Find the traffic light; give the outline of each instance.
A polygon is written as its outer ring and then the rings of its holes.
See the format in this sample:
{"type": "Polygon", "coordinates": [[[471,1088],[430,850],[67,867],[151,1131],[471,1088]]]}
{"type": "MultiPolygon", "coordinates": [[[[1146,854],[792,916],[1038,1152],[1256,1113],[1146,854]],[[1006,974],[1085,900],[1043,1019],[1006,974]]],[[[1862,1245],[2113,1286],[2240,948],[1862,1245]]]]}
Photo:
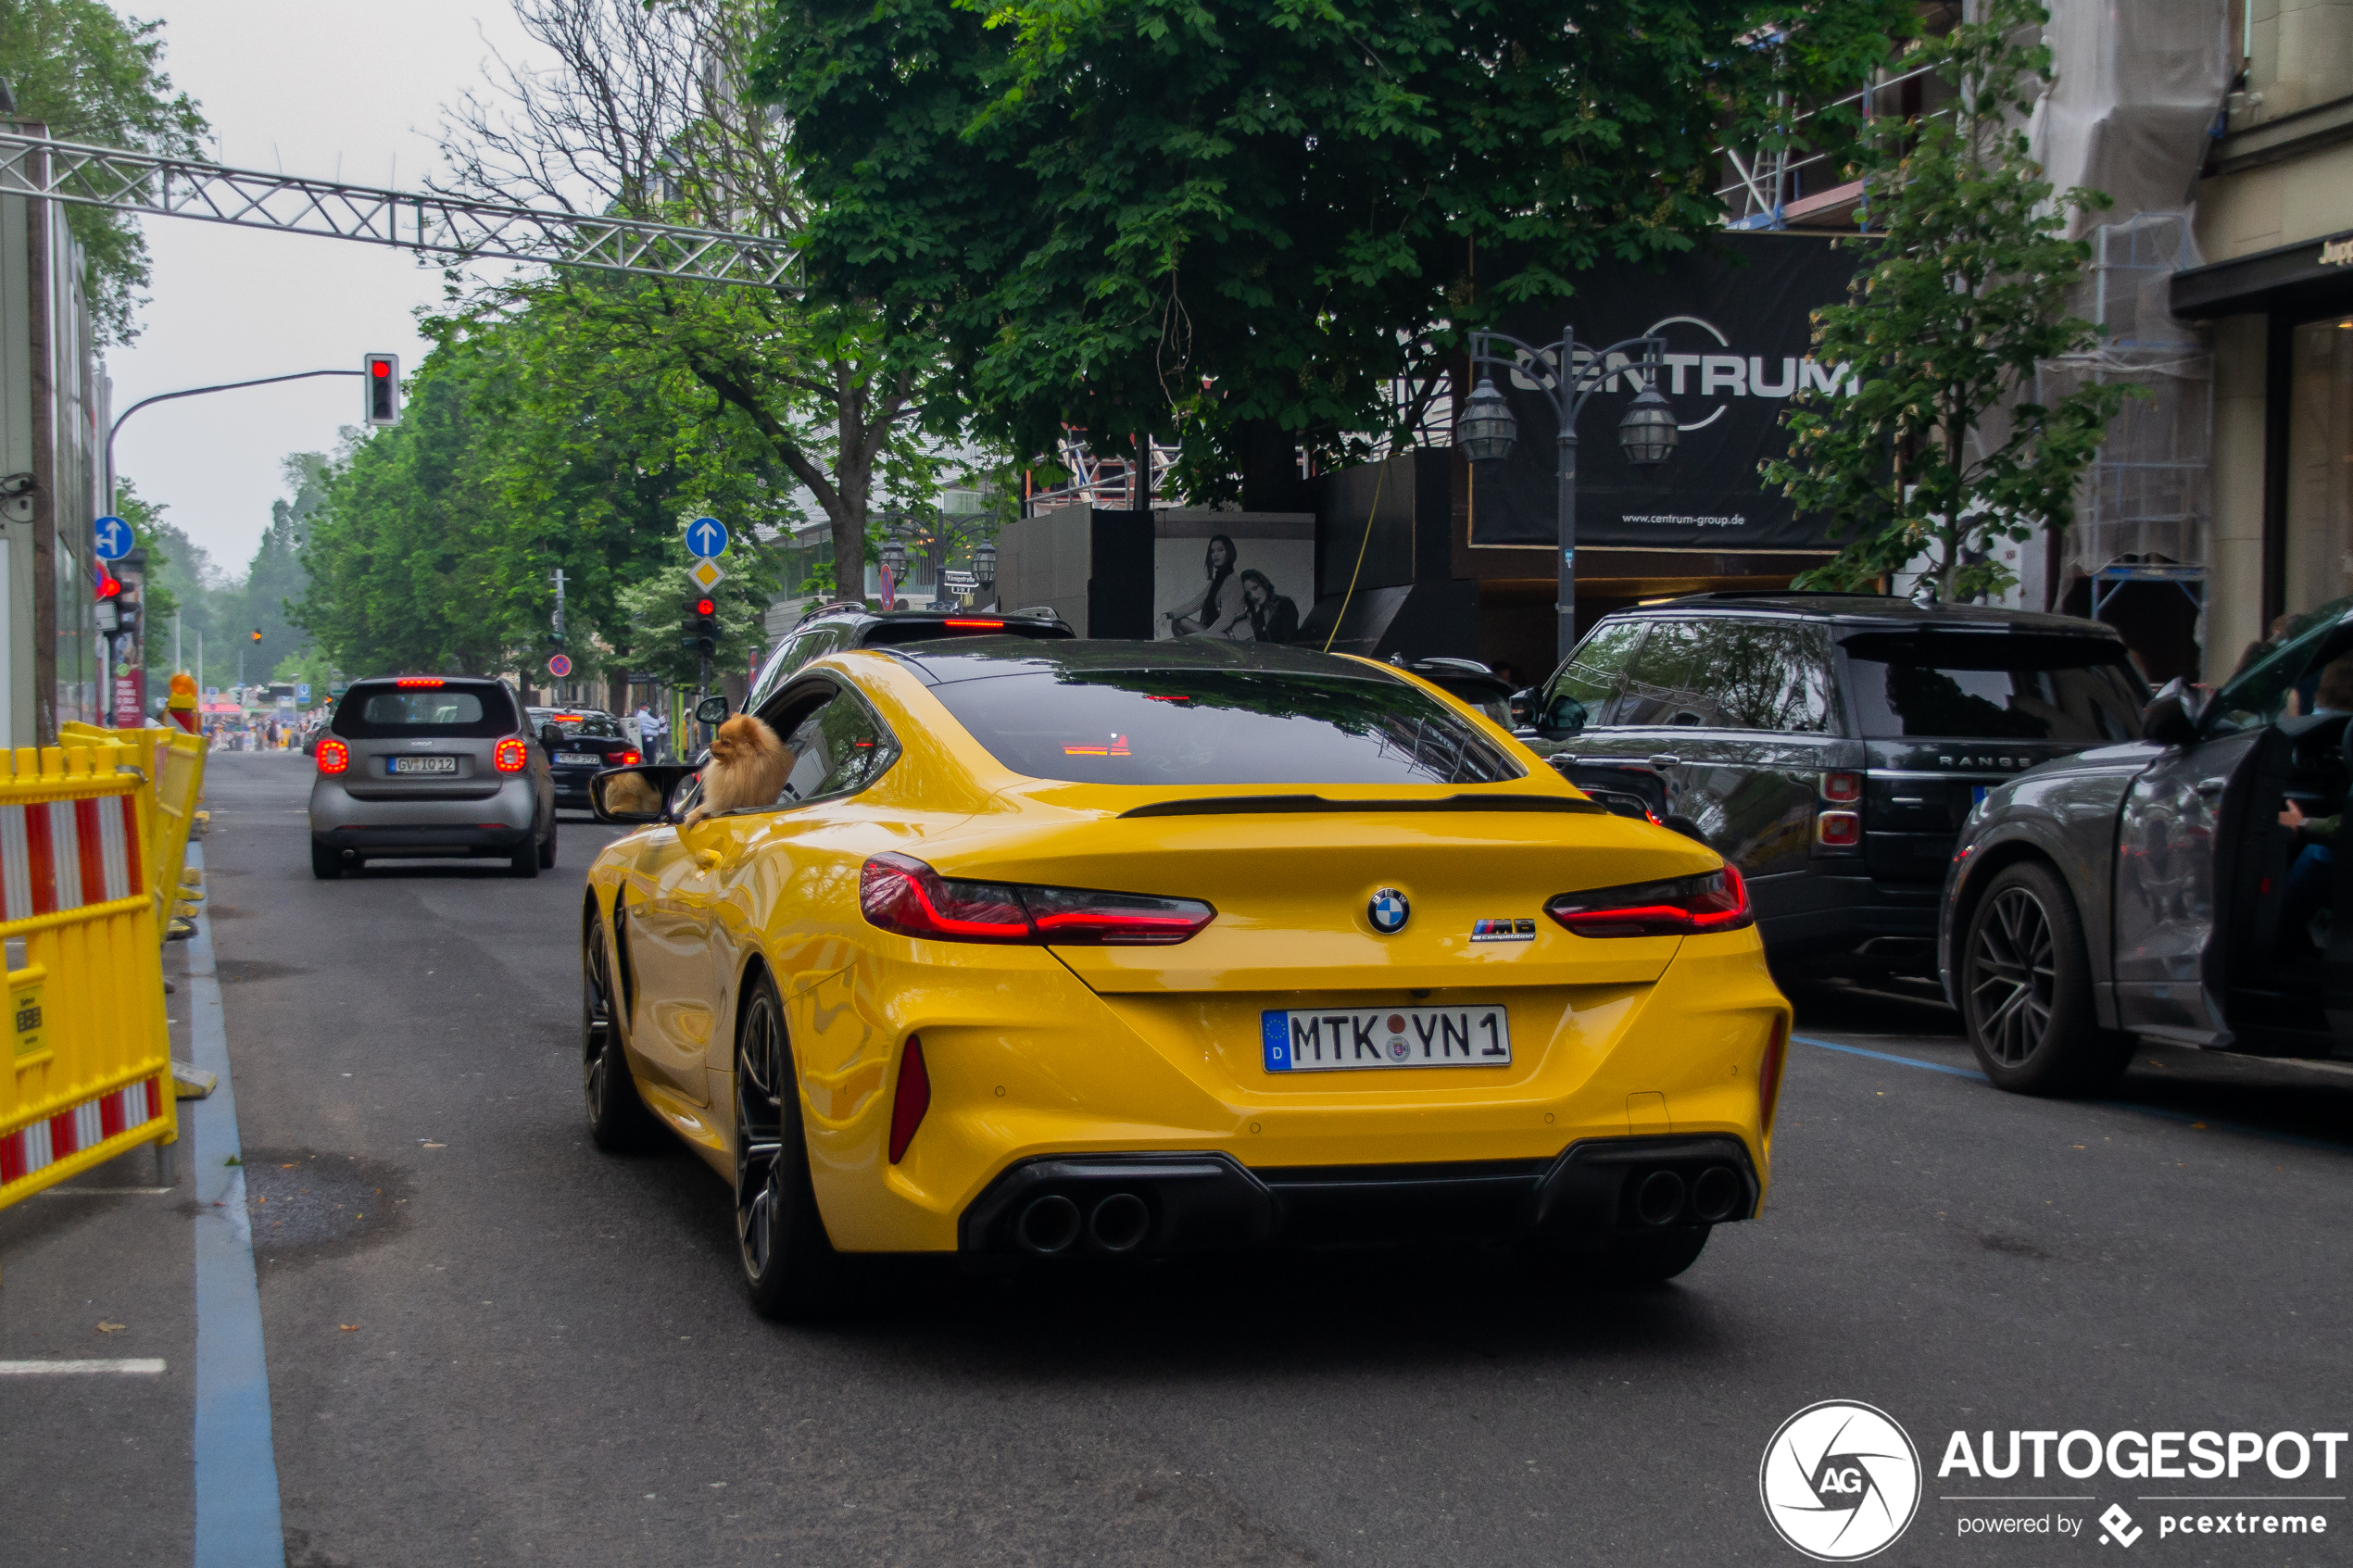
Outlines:
{"type": "Polygon", "coordinates": [[[124,590],[124,584],[102,565],[100,579],[95,587],[95,624],[98,630],[109,633],[124,629],[120,623],[120,602],[119,597],[124,590]]]}
{"type": "Polygon", "coordinates": [[[260,629],[255,628],[250,633],[250,641],[257,644],[260,643],[263,639],[263,633],[260,629]]]}
{"type": "Polygon", "coordinates": [[[716,653],[720,631],[715,600],[706,595],[688,600],[683,629],[682,646],[694,650],[706,659],[716,653]]]}
{"type": "Polygon", "coordinates": [[[363,358],[363,408],[365,422],[378,426],[390,426],[397,423],[399,391],[397,357],[390,354],[368,354],[363,358]]]}

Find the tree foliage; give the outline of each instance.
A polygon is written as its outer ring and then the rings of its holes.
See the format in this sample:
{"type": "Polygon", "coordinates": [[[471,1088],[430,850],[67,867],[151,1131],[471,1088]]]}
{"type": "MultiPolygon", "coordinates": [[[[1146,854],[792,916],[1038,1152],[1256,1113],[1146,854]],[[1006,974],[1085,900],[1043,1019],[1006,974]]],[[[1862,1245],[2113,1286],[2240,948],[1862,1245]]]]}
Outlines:
{"type": "MultiPolygon", "coordinates": [[[[623,606],[623,591],[684,562],[679,529],[705,510],[733,521],[789,517],[789,483],[743,418],[659,352],[624,353],[564,313],[522,309],[428,320],[435,345],[409,384],[402,423],[348,444],[328,476],[328,503],[301,552],[311,580],[295,616],[347,674],[531,669],[553,653],[554,571],[565,571],[567,650],[581,678],[616,675],[671,651],[623,606]]],[[[761,543],[739,525],[724,595],[765,604],[774,575],[761,543]]]]}
{"type": "Polygon", "coordinates": [[[1814,391],[1800,395],[1782,416],[1793,438],[1789,456],[1762,469],[1804,510],[1824,513],[1843,545],[1836,559],[1800,581],[1824,587],[1859,587],[1922,562],[1948,600],[1998,592],[2016,581],[1988,546],[2070,524],[2076,486],[2128,388],[2091,382],[2045,407],[2032,400],[2037,362],[2094,348],[2100,331],[2067,309],[2090,247],[2063,236],[2071,212],[2108,207],[2106,194],[2079,187],[2057,194],[2031,156],[2022,123],[2053,74],[2050,52],[2038,32],[2048,13],[2033,0],[1994,0],[1982,18],[1919,45],[1912,65],[1931,65],[1955,92],[1950,108],[1927,117],[1874,120],[1857,156],[1874,232],[1843,243],[1867,252],[1846,302],[1815,313],[1815,358],[1848,366],[1855,390],[1837,400],[1814,391]]]}
{"type": "MultiPolygon", "coordinates": [[[[99,0],[0,0],[0,72],[15,96],[18,118],[44,122],[55,138],[177,157],[195,156],[208,130],[196,104],[174,87],[160,65],[164,46],[160,21],[126,20],[99,0]]],[[[145,245],[133,218],[96,207],[66,207],[69,228],[84,247],[87,291],[100,344],[124,344],[136,335],[133,316],[150,275],[145,245]]]]}
{"type": "Polygon", "coordinates": [[[1347,433],[1381,431],[1406,419],[1389,400],[1392,377],[1427,374],[1497,304],[1572,293],[1584,268],[1688,249],[1717,222],[1718,137],[1778,137],[1777,103],[1852,89],[1913,24],[1904,0],[1444,0],[1412,6],[1344,0],[774,0],[758,82],[787,119],[808,207],[805,254],[812,286],[825,297],[874,299],[895,332],[936,332],[983,433],[1020,451],[1051,451],[1064,424],[1083,426],[1100,452],[1143,432],[1183,436],[1183,484],[1197,499],[1223,498],[1244,472],[1286,470],[1294,444],[1330,462],[1357,455],[1347,433]]]}

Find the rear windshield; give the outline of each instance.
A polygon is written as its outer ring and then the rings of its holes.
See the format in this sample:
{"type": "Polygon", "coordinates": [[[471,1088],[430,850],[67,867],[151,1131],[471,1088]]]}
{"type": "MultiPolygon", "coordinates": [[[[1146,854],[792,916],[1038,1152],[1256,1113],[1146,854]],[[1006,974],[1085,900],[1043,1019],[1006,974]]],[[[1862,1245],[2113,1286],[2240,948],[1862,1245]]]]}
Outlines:
{"type": "Polygon", "coordinates": [[[1520,778],[1525,774],[1456,712],[1403,682],[1315,676],[1293,672],[1226,669],[1038,671],[973,679],[933,687],[934,695],[1000,764],[1026,776],[1086,783],[1155,784],[1396,784],[1490,783],[1520,778]]]}
{"type": "Polygon", "coordinates": [[[603,738],[624,738],[625,733],[615,720],[606,716],[557,713],[548,713],[539,718],[540,724],[553,723],[568,736],[585,736],[603,738]]]}
{"type": "Polygon", "coordinates": [[[2136,739],[2146,692],[2120,641],[2096,636],[1944,633],[1863,633],[1844,640],[1863,735],[1877,738],[2021,739],[2095,745],[2136,739]]]}
{"type": "Polygon", "coordinates": [[[336,734],[357,739],[418,736],[484,738],[511,734],[516,727],[514,709],[503,686],[482,683],[452,683],[430,686],[370,685],[354,687],[341,701],[331,727],[336,734]]]}

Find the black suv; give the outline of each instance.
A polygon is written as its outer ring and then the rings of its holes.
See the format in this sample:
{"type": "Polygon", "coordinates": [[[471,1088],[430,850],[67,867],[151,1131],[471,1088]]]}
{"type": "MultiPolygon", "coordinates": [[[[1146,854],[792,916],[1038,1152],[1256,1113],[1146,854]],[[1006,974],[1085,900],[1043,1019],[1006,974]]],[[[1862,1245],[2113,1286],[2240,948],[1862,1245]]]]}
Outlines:
{"type": "Polygon", "coordinates": [[[1530,722],[1519,737],[1614,810],[1647,814],[1703,839],[1744,872],[1769,956],[1784,972],[1860,975],[1932,972],[1940,897],[1959,829],[1989,789],[2031,766],[2093,746],[2137,738],[2148,690],[2112,628],[2068,617],[1981,607],[1922,605],[1892,596],[1789,592],[1702,594],[1611,614],[1594,625],[1564,666],[1526,697],[1530,722]]]}
{"type": "Polygon", "coordinates": [[[1053,610],[1039,608],[1006,612],[927,609],[875,610],[853,600],[821,605],[803,616],[765,663],[742,710],[754,711],[797,670],[821,656],[846,648],[880,646],[960,636],[1009,636],[1049,640],[1073,638],[1076,633],[1053,610]]]}

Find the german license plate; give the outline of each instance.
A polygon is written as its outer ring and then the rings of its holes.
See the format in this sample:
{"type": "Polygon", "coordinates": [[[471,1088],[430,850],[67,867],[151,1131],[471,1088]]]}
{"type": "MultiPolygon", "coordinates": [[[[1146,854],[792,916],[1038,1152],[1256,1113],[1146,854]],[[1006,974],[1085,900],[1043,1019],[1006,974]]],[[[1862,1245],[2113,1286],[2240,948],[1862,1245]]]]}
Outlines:
{"type": "Polygon", "coordinates": [[[1276,1073],[1443,1066],[1506,1066],[1512,1061],[1507,1010],[1504,1005],[1471,1004],[1458,1007],[1265,1010],[1261,1014],[1265,1071],[1276,1073]]]}
{"type": "Polygon", "coordinates": [[[454,774],[458,770],[456,758],[446,756],[396,756],[388,759],[388,771],[396,774],[454,774]]]}
{"type": "Polygon", "coordinates": [[[552,761],[558,765],[573,766],[601,766],[604,760],[602,754],[560,753],[553,754],[552,761]]]}

